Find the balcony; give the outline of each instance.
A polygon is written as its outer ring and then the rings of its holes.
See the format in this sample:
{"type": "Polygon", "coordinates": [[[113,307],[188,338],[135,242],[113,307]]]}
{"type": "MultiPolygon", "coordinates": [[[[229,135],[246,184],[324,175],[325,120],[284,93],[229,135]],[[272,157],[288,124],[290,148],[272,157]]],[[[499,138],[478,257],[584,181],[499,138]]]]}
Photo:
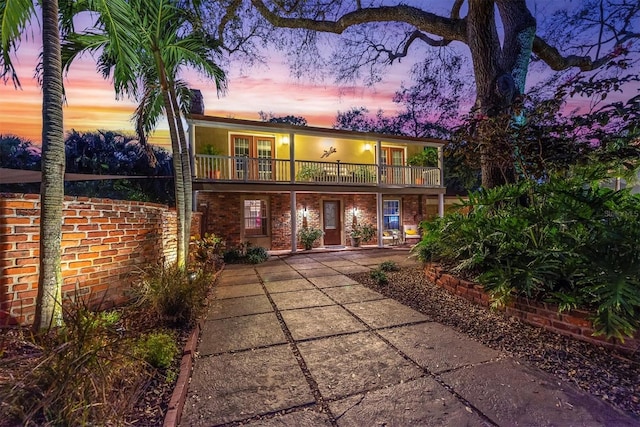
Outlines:
{"type": "Polygon", "coordinates": [[[414,187],[437,188],[442,186],[440,169],[435,167],[399,166],[335,162],[325,162],[298,160],[263,158],[240,157],[197,154],[195,158],[195,180],[202,182],[248,183],[264,183],[275,184],[279,183],[353,186],[390,187],[414,187]]]}

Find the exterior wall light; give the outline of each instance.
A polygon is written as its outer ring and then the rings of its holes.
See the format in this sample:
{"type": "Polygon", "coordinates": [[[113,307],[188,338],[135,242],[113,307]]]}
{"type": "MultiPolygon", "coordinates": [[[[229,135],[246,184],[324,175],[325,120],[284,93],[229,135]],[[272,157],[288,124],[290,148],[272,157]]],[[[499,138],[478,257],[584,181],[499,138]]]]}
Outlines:
{"type": "Polygon", "coordinates": [[[365,143],[364,146],[364,150],[366,151],[370,151],[371,149],[371,144],[369,143],[365,143]]]}
{"type": "Polygon", "coordinates": [[[288,145],[290,141],[288,135],[285,135],[281,137],[281,143],[284,145],[288,145]]]}

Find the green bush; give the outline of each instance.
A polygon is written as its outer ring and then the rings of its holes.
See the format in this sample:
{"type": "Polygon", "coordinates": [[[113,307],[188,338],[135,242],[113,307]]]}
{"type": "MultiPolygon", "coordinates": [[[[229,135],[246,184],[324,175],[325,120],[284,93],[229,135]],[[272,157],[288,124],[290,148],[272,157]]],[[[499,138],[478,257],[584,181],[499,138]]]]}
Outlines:
{"type": "Polygon", "coordinates": [[[20,421],[21,425],[29,426],[44,425],[120,425],[130,402],[147,379],[147,373],[143,364],[133,356],[131,339],[122,337],[119,313],[113,312],[93,312],[81,300],[64,305],[64,326],[34,337],[33,350],[38,360],[36,365],[14,381],[12,385],[6,383],[0,391],[3,413],[20,421]]]}
{"type": "Polygon", "coordinates": [[[225,243],[223,239],[212,234],[206,233],[203,237],[195,236],[191,236],[191,244],[190,246],[192,259],[200,266],[205,269],[211,270],[215,270],[219,268],[222,260],[225,246],[225,243]]]}
{"type": "Polygon", "coordinates": [[[377,269],[370,272],[370,277],[379,285],[384,285],[388,284],[388,278],[385,272],[380,269],[377,269]]]}
{"type": "Polygon", "coordinates": [[[436,221],[424,224],[424,237],[415,250],[420,260],[441,262],[455,273],[473,277],[480,282],[491,295],[495,306],[503,305],[515,295],[557,303],[561,310],[579,307],[594,311],[593,321],[597,334],[621,339],[634,333],[640,325],[640,205],[640,196],[631,194],[628,190],[616,191],[590,183],[589,176],[578,174],[571,178],[559,179],[552,177],[548,183],[525,182],[472,193],[463,205],[469,213],[454,213],[436,221]]]}
{"type": "Polygon", "coordinates": [[[236,263],[243,263],[258,264],[268,260],[268,253],[266,248],[258,246],[254,247],[248,242],[247,242],[236,248],[232,248],[226,251],[223,256],[224,262],[229,264],[236,263]]]}
{"type": "Polygon", "coordinates": [[[400,268],[396,262],[392,261],[388,260],[390,261],[385,261],[381,263],[379,267],[381,271],[390,272],[398,271],[401,269],[400,268]]]}
{"type": "Polygon", "coordinates": [[[212,282],[210,274],[203,270],[195,272],[189,272],[175,264],[168,266],[157,265],[147,269],[138,284],[134,288],[134,292],[137,296],[140,303],[149,307],[159,320],[167,322],[171,325],[180,326],[187,326],[193,324],[198,317],[202,315],[205,307],[207,295],[212,282]]]}
{"type": "Polygon", "coordinates": [[[168,368],[178,354],[179,350],[173,335],[165,332],[154,332],[143,337],[138,341],[137,346],[138,356],[155,368],[168,368]]]}

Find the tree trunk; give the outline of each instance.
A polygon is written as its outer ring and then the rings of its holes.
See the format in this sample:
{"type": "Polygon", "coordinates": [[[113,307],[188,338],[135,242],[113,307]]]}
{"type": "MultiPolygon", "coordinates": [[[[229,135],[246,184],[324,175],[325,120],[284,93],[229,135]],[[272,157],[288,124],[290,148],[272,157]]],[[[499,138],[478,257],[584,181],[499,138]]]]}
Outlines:
{"type": "Polygon", "coordinates": [[[58,0],[46,0],[42,2],[43,24],[42,30],[43,40],[43,55],[42,59],[43,73],[42,91],[43,89],[42,159],[41,210],[40,221],[40,256],[38,290],[36,302],[36,309],[33,327],[38,330],[60,325],[62,321],[62,307],[61,238],[64,189],[65,155],[62,102],[63,93],[61,55],[58,21],[58,0]]]}
{"type": "Polygon", "coordinates": [[[524,0],[500,0],[496,1],[505,33],[503,46],[501,48],[496,27],[494,2],[483,0],[469,0],[469,7],[467,33],[468,44],[472,55],[477,92],[475,108],[478,125],[474,136],[480,146],[482,181],[483,187],[489,188],[515,181],[514,154],[513,144],[510,140],[509,124],[515,119],[512,106],[517,97],[524,92],[526,76],[535,33],[535,21],[528,11],[524,0]]]}
{"type": "Polygon", "coordinates": [[[179,107],[173,81],[168,88],[170,94],[177,130],[180,148],[180,160],[182,164],[182,171],[184,187],[185,209],[184,213],[185,221],[184,237],[186,250],[187,250],[186,262],[188,265],[188,255],[190,240],[192,212],[193,207],[192,180],[191,155],[184,130],[181,118],[181,112],[179,107]]]}

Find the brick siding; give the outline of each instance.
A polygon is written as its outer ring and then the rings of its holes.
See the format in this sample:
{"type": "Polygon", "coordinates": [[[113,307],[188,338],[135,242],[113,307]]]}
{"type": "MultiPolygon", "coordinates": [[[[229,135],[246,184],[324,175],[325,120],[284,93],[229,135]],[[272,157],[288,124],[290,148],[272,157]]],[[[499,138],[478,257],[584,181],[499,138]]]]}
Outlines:
{"type": "MultiPolygon", "coordinates": [[[[159,261],[172,262],[176,257],[176,213],[165,206],[156,204],[81,197],[66,197],[63,205],[62,250],[63,298],[85,295],[89,304],[101,304],[106,307],[126,300],[133,277],[140,269],[159,261]]],[[[40,230],[40,195],[0,194],[0,323],[32,324],[38,285],[40,230]]],[[[195,225],[199,225],[199,218],[196,214],[195,225]]]]}
{"type": "MultiPolygon", "coordinates": [[[[589,319],[591,313],[581,310],[573,310],[559,314],[557,305],[517,298],[503,309],[506,314],[520,319],[529,324],[547,329],[553,332],[569,336],[601,346],[618,350],[625,353],[636,353],[640,348],[640,333],[636,333],[635,337],[625,339],[624,343],[613,339],[608,340],[600,336],[593,336],[594,330],[592,323],[589,319]]],[[[426,278],[433,283],[472,302],[486,307],[490,306],[490,297],[479,284],[457,278],[444,272],[437,264],[428,263],[425,267],[426,278]]]]}

